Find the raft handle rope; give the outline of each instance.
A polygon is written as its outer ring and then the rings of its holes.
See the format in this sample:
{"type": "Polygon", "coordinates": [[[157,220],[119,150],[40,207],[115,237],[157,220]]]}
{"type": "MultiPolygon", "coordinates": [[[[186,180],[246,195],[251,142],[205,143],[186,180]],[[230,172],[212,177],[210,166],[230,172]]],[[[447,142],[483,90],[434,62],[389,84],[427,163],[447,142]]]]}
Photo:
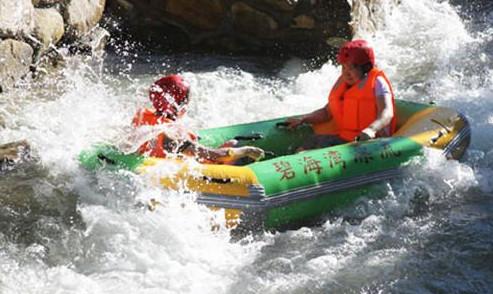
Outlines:
{"type": "Polygon", "coordinates": [[[206,176],[203,176],[202,179],[208,182],[220,184],[228,184],[232,182],[232,179],[228,178],[220,179],[222,178],[214,178],[206,176]]]}
{"type": "Polygon", "coordinates": [[[287,122],[279,122],[274,125],[278,128],[282,127],[286,127],[290,124],[287,122]]]}
{"type": "MultiPolygon", "coordinates": [[[[289,122],[285,121],[283,122],[278,122],[274,125],[278,128],[287,128],[290,124],[289,122]]],[[[309,123],[305,122],[301,123],[301,124],[297,126],[297,128],[300,127],[310,125],[309,123]]]]}
{"type": "Polygon", "coordinates": [[[118,163],[114,160],[101,153],[100,152],[97,156],[98,159],[103,162],[114,165],[118,163]]]}
{"type": "Polygon", "coordinates": [[[431,144],[436,144],[436,143],[442,136],[446,134],[443,130],[439,130],[439,131],[436,136],[431,138],[430,141],[431,144]]]}
{"type": "Polygon", "coordinates": [[[262,134],[258,133],[253,133],[255,134],[247,135],[243,135],[235,136],[234,139],[240,141],[253,141],[261,139],[265,138],[264,137],[262,134]]]}
{"type": "Polygon", "coordinates": [[[450,133],[451,131],[449,127],[448,127],[444,124],[436,119],[432,119],[434,118],[430,119],[430,121],[442,127],[446,132],[446,133],[450,133]]]}
{"type": "Polygon", "coordinates": [[[446,134],[452,133],[451,132],[452,130],[444,124],[436,119],[431,118],[430,121],[442,127],[442,129],[438,131],[437,135],[431,138],[430,141],[431,144],[436,144],[438,140],[446,134]]]}

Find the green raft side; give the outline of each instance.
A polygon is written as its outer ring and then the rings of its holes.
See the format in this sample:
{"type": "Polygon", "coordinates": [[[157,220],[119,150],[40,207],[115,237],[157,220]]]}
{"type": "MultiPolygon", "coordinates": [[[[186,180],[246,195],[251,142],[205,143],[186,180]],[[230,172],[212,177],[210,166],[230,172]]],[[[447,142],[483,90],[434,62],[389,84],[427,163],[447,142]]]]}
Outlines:
{"type": "Polygon", "coordinates": [[[382,183],[377,183],[351,188],[347,190],[334,192],[325,194],[302,201],[300,201],[284,206],[276,207],[269,209],[265,212],[264,220],[263,224],[265,229],[269,230],[276,229],[289,225],[306,223],[308,221],[314,220],[328,214],[338,208],[346,207],[351,204],[354,204],[355,201],[363,196],[371,198],[378,196],[386,196],[381,194],[381,191],[386,187],[382,187],[382,183]]]}
{"type": "Polygon", "coordinates": [[[209,129],[200,130],[198,134],[200,138],[199,142],[206,146],[217,148],[226,141],[240,137],[239,146],[249,145],[258,147],[272,153],[267,157],[272,157],[294,153],[297,148],[302,145],[305,139],[314,133],[310,126],[303,126],[293,131],[289,130],[285,127],[276,125],[285,121],[288,118],[286,117],[269,120],[256,122],[209,129]]]}
{"type": "MultiPolygon", "coordinates": [[[[308,137],[313,134],[312,128],[308,126],[303,126],[294,130],[289,130],[284,127],[277,126],[277,124],[285,121],[289,117],[283,117],[274,119],[249,123],[199,130],[198,134],[200,138],[199,142],[203,145],[216,148],[225,142],[238,136],[247,137],[240,141],[240,146],[249,145],[258,147],[273,153],[267,159],[278,156],[293,154],[299,146],[301,146],[308,137]],[[260,139],[254,137],[260,135],[260,139]]],[[[435,106],[425,104],[399,100],[395,100],[396,107],[397,125],[399,127],[403,125],[412,115],[427,108],[435,106]]]]}
{"type": "Polygon", "coordinates": [[[426,104],[407,101],[401,100],[395,100],[395,114],[397,118],[397,128],[399,128],[405,123],[406,123],[411,116],[425,109],[430,108],[435,108],[436,106],[430,104],[426,104]]]}
{"type": "Polygon", "coordinates": [[[391,169],[397,168],[414,156],[422,154],[422,146],[409,138],[403,137],[391,137],[360,143],[349,143],[332,147],[301,152],[293,155],[278,157],[274,159],[248,165],[254,172],[264,189],[267,196],[273,195],[302,187],[318,185],[325,182],[345,179],[391,169]]]}
{"type": "Polygon", "coordinates": [[[79,160],[82,166],[88,170],[93,171],[100,169],[114,170],[125,169],[131,171],[135,171],[137,167],[143,163],[144,157],[135,153],[127,154],[120,151],[114,146],[107,144],[98,144],[87,150],[82,151],[79,155],[79,160]]]}
{"type": "Polygon", "coordinates": [[[399,168],[414,157],[422,155],[423,150],[421,145],[405,137],[397,137],[393,138],[386,138],[360,144],[353,143],[321,149],[303,152],[295,155],[280,157],[269,161],[256,163],[249,165],[256,175],[265,190],[267,199],[274,197],[285,197],[287,201],[284,204],[266,208],[264,224],[268,228],[277,228],[283,225],[304,221],[318,217],[338,207],[346,206],[357,198],[367,194],[369,187],[379,185],[351,185],[354,177],[364,177],[399,168]],[[349,188],[340,191],[328,192],[289,201],[289,193],[301,188],[319,186],[325,184],[329,185],[333,182],[346,182],[349,188]]]}

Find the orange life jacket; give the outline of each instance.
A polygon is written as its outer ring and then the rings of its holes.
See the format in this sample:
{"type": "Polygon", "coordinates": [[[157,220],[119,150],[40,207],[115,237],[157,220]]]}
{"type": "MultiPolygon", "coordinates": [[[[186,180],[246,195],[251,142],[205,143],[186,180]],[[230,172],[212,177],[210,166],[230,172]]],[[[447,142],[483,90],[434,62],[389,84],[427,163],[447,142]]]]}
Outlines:
{"type": "MultiPolygon", "coordinates": [[[[165,158],[167,153],[165,147],[167,139],[165,133],[160,133],[157,137],[151,140],[146,142],[139,147],[137,151],[140,154],[144,154],[155,157],[165,158]]],[[[135,127],[146,125],[151,125],[166,124],[174,122],[170,119],[155,113],[152,109],[142,109],[137,112],[132,121],[132,125],[135,127]]],[[[190,141],[197,141],[198,137],[194,134],[189,131],[187,135],[190,141]]]]}
{"type": "MultiPolygon", "coordinates": [[[[390,82],[382,70],[374,68],[367,74],[366,81],[357,81],[354,85],[350,86],[343,82],[340,77],[332,89],[329,96],[328,110],[337,126],[337,133],[340,138],[346,141],[351,141],[373,122],[377,119],[378,115],[377,104],[377,98],[375,94],[375,84],[378,77],[383,77],[388,84],[392,94],[392,100],[394,112],[392,120],[389,127],[389,136],[394,133],[396,125],[394,94],[390,82]]],[[[381,135],[381,132],[377,132],[377,135],[381,135]]]]}

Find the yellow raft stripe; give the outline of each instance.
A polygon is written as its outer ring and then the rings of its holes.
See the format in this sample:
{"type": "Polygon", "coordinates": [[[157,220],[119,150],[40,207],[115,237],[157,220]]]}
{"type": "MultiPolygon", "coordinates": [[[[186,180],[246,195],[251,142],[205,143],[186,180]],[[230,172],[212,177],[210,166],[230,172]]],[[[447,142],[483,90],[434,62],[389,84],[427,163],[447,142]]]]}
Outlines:
{"type": "Polygon", "coordinates": [[[457,134],[456,130],[449,133],[448,133],[437,139],[438,140],[434,143],[431,142],[431,138],[435,137],[437,134],[441,129],[434,129],[436,130],[432,130],[424,132],[411,136],[407,137],[410,139],[421,145],[428,147],[431,147],[443,150],[457,134]]]}
{"type": "Polygon", "coordinates": [[[220,194],[226,196],[230,195],[233,196],[248,197],[250,194],[249,186],[260,184],[254,172],[250,168],[246,167],[224,165],[208,164],[202,164],[200,173],[204,176],[200,178],[194,177],[187,177],[187,185],[191,190],[214,194],[220,194]],[[223,181],[228,181],[226,182],[218,183],[216,180],[223,181]]]}
{"type": "Polygon", "coordinates": [[[137,170],[138,173],[147,174],[151,175],[156,174],[158,178],[156,180],[163,186],[170,189],[177,190],[185,186],[189,190],[198,192],[245,197],[250,195],[249,187],[253,185],[258,185],[259,182],[255,174],[251,169],[247,167],[213,164],[191,164],[187,160],[154,158],[150,157],[145,159],[143,163],[137,170]],[[158,171],[151,171],[158,169],[161,164],[164,170],[166,165],[175,172],[164,175],[158,171]]]}
{"type": "MultiPolygon", "coordinates": [[[[164,187],[169,189],[178,190],[185,184],[188,190],[205,193],[221,194],[225,196],[232,196],[249,197],[249,186],[259,184],[257,177],[252,170],[246,167],[230,166],[226,165],[196,164],[192,165],[185,161],[177,159],[163,159],[150,157],[145,159],[143,163],[137,170],[138,173],[153,175],[160,172],[155,173],[152,169],[159,169],[159,165],[163,165],[164,170],[166,165],[173,166],[179,170],[168,176],[158,176],[157,181],[164,187]],[[225,183],[211,182],[211,180],[217,180],[225,183]]],[[[237,227],[241,218],[242,211],[238,209],[224,209],[224,216],[226,223],[226,227],[231,229],[237,227]]],[[[223,209],[217,207],[208,207],[214,210],[223,209]]]]}
{"type": "Polygon", "coordinates": [[[430,107],[420,111],[414,114],[406,121],[404,125],[403,125],[395,132],[393,136],[403,136],[409,129],[415,127],[416,123],[425,119],[425,117],[430,115],[434,112],[438,110],[438,109],[434,107],[430,107]]]}
{"type": "MultiPolygon", "coordinates": [[[[448,122],[446,131],[442,126],[438,126],[434,129],[420,132],[414,135],[407,135],[408,138],[423,146],[435,148],[444,150],[447,146],[458,134],[466,125],[465,121],[457,115],[457,120],[448,122]],[[438,136],[439,132],[442,132],[442,136],[438,136]],[[432,138],[435,138],[435,142],[432,142],[432,138]]],[[[431,107],[433,108],[428,108],[414,114],[393,136],[406,136],[406,132],[410,131],[417,123],[428,119],[431,120],[434,112],[440,111],[440,108],[431,107]]]]}
{"type": "MultiPolygon", "coordinates": [[[[236,228],[239,224],[241,217],[242,214],[241,210],[237,209],[233,209],[227,208],[229,209],[224,209],[224,215],[226,224],[226,228],[236,228]]],[[[223,208],[215,207],[209,207],[210,210],[215,211],[222,209],[223,208]]]]}

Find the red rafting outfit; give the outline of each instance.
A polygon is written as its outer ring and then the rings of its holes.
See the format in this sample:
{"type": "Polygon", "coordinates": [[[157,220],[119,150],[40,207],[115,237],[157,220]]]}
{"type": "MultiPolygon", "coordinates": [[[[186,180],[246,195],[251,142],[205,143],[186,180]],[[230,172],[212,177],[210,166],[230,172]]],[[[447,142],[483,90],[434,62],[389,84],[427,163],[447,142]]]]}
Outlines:
{"type": "MultiPolygon", "coordinates": [[[[153,110],[149,109],[142,109],[137,112],[132,121],[132,126],[137,127],[147,125],[151,126],[156,125],[173,123],[174,121],[161,115],[156,114],[153,110]]],[[[146,142],[140,146],[137,152],[140,154],[144,154],[155,157],[165,158],[168,152],[165,148],[165,146],[167,139],[166,135],[164,133],[160,133],[156,138],[146,142]]],[[[195,142],[197,141],[197,136],[189,131],[187,134],[188,140],[195,142]]]]}

